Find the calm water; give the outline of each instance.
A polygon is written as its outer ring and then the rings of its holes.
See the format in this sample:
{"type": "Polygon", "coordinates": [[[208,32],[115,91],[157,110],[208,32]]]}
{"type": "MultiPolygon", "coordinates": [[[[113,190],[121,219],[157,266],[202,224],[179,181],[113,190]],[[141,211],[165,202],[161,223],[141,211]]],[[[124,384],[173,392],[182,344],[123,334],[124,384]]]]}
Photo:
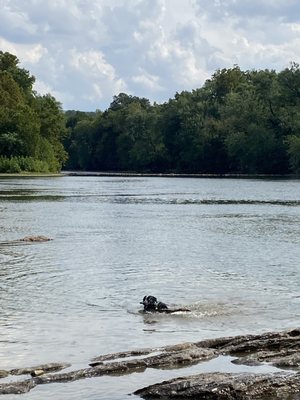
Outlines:
{"type": "MultiPolygon", "coordinates": [[[[85,366],[91,358],[104,353],[197,340],[204,338],[277,330],[300,326],[300,180],[203,179],[70,177],[24,179],[0,179],[0,370],[57,361],[71,362],[75,368],[85,366]],[[151,294],[170,305],[188,306],[193,311],[188,315],[141,315],[139,302],[145,294],[151,294]],[[6,243],[29,235],[43,235],[53,238],[51,242],[30,244],[6,243]]],[[[69,384],[43,385],[22,396],[5,396],[4,399],[109,399],[118,400],[127,398],[127,394],[149,383],[153,383],[184,372],[165,372],[153,370],[144,375],[135,374],[121,378],[110,377],[90,379],[69,384]]]]}

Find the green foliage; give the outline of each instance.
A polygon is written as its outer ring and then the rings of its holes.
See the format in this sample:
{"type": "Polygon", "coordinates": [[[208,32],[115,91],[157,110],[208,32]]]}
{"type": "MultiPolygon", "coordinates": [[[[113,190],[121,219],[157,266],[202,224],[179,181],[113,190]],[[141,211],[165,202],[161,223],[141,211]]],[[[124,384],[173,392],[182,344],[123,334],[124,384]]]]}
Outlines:
{"type": "Polygon", "coordinates": [[[104,170],[119,170],[190,173],[226,173],[281,174],[292,172],[299,172],[300,92],[300,70],[298,64],[292,63],[290,67],[278,73],[272,70],[253,71],[241,71],[238,66],[216,71],[203,87],[189,92],[176,93],[175,97],[162,105],[152,104],[146,99],[121,93],[114,97],[110,107],[102,113],[98,114],[71,112],[67,115],[67,126],[71,133],[66,145],[70,155],[69,168],[104,170]]]}
{"type": "Polygon", "coordinates": [[[2,159],[3,169],[8,169],[8,172],[18,172],[26,167],[28,171],[59,171],[67,158],[67,154],[64,149],[62,142],[66,134],[65,120],[60,104],[50,95],[42,96],[38,96],[34,93],[32,88],[35,78],[26,70],[19,67],[17,57],[9,53],[4,53],[0,51],[0,156],[5,157],[2,159]],[[20,165],[19,160],[31,160],[27,162],[22,161],[20,165]]]}
{"type": "Polygon", "coordinates": [[[60,164],[55,154],[53,147],[49,141],[45,138],[40,138],[37,153],[37,158],[43,163],[47,165],[47,168],[49,172],[56,172],[60,170],[60,164]]]}
{"type": "Polygon", "coordinates": [[[67,134],[67,130],[65,124],[65,120],[63,112],[60,103],[56,101],[54,97],[49,94],[44,96],[36,96],[35,103],[36,111],[39,117],[41,122],[40,131],[40,136],[46,139],[51,145],[53,149],[55,156],[57,160],[57,165],[59,169],[60,169],[67,159],[67,154],[63,146],[62,142],[67,134]]]}
{"type": "Polygon", "coordinates": [[[289,161],[292,172],[300,174],[300,137],[298,136],[292,135],[287,138],[287,142],[288,148],[287,153],[288,151],[289,161]]]}
{"type": "Polygon", "coordinates": [[[32,94],[32,88],[35,81],[34,77],[30,75],[29,71],[18,67],[19,62],[18,58],[14,55],[7,52],[0,51],[0,71],[6,71],[10,75],[20,88],[26,95],[31,96],[32,94]]]}
{"type": "Polygon", "coordinates": [[[31,172],[35,172],[46,173],[50,172],[49,167],[47,162],[35,159],[31,157],[15,157],[7,158],[9,157],[0,156],[0,173],[10,173],[31,172]]]}

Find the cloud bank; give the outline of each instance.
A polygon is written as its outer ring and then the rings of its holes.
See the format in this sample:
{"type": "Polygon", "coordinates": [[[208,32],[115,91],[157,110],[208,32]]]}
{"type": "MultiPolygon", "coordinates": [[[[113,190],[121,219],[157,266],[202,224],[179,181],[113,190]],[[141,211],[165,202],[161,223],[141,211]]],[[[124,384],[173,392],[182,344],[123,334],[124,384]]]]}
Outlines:
{"type": "Polygon", "coordinates": [[[300,62],[300,6],[298,0],[109,0],[98,0],[91,2],[84,0],[0,0],[0,49],[16,54],[21,62],[21,66],[27,68],[36,78],[36,90],[40,93],[51,93],[62,103],[64,109],[94,110],[107,108],[115,94],[122,92],[148,98],[152,101],[163,102],[183,90],[191,90],[201,86],[217,68],[228,68],[237,63],[242,69],[273,69],[280,70],[288,66],[290,61],[300,62]]]}

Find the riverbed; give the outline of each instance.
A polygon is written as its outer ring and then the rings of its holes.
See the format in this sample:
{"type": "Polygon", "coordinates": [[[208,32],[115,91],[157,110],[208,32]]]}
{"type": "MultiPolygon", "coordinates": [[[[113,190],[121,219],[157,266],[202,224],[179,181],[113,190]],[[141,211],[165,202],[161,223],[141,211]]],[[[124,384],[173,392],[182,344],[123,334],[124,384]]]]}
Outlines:
{"type": "MultiPolygon", "coordinates": [[[[223,336],[279,330],[300,325],[300,179],[233,179],[199,178],[63,176],[55,177],[0,178],[0,300],[1,304],[0,327],[1,370],[51,362],[70,362],[75,367],[85,365],[96,355],[143,347],[152,347],[223,336]],[[171,306],[188,307],[192,312],[175,315],[142,314],[140,302],[148,293],[171,306]],[[27,235],[44,235],[54,240],[43,243],[24,243],[13,242],[27,235]]],[[[66,385],[46,385],[42,390],[43,399],[106,399],[117,400],[125,398],[133,379],[139,385],[151,383],[140,375],[126,379],[98,378],[66,385]]],[[[21,397],[27,399],[41,399],[41,393],[35,390],[21,397]]],[[[160,373],[163,379],[170,378],[171,374],[160,373]]]]}

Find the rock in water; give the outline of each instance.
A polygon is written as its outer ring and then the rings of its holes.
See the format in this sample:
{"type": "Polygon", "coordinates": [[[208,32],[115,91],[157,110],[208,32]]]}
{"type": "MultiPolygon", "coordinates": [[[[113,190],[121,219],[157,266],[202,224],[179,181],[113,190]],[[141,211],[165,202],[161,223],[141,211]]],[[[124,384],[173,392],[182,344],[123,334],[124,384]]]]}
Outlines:
{"type": "Polygon", "coordinates": [[[294,374],[267,374],[263,375],[253,374],[208,373],[178,378],[152,385],[136,391],[134,394],[140,396],[145,399],[162,399],[166,400],[181,399],[230,400],[260,400],[264,399],[281,400],[285,399],[294,400],[299,399],[300,387],[300,373],[294,374]]]}
{"type": "Polygon", "coordinates": [[[20,394],[29,392],[30,390],[36,386],[36,382],[32,379],[28,379],[23,381],[17,382],[13,382],[4,384],[0,384],[0,394],[20,394]]]}
{"type": "Polygon", "coordinates": [[[8,372],[4,370],[0,370],[0,378],[4,378],[8,376],[10,374],[8,372]]]}
{"type": "Polygon", "coordinates": [[[53,239],[40,235],[38,236],[27,236],[21,239],[21,241],[28,242],[43,242],[52,240],[53,239]]]}

